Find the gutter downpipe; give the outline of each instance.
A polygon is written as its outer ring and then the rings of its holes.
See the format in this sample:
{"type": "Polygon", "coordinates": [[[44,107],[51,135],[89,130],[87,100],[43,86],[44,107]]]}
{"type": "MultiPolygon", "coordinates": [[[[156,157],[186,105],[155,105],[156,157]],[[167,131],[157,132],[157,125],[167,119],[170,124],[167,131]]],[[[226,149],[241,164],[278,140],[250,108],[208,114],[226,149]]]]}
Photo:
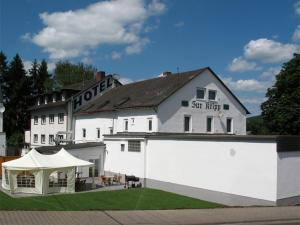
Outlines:
{"type": "Polygon", "coordinates": [[[144,139],[144,186],[146,189],[147,185],[147,150],[148,140],[146,136],[144,139]]]}

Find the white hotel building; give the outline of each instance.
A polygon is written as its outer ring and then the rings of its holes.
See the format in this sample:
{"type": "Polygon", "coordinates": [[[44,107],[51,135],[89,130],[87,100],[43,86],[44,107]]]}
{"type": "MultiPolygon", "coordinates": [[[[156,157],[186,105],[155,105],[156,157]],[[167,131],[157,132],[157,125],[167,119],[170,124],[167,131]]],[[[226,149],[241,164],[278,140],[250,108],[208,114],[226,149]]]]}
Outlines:
{"type": "MultiPolygon", "coordinates": [[[[66,99],[66,103],[58,106],[58,101],[51,103],[47,102],[47,108],[41,104],[32,108],[32,115],[30,140],[31,146],[45,146],[37,149],[41,152],[50,152],[57,151],[60,147],[51,142],[50,135],[54,135],[59,131],[67,131],[73,141],[64,147],[72,154],[83,159],[95,162],[98,174],[109,173],[118,173],[139,176],[143,181],[143,186],[160,189],[230,205],[263,205],[292,204],[300,201],[300,177],[291,171],[300,170],[300,148],[299,137],[255,136],[246,136],[246,116],[249,112],[237,98],[211,69],[207,67],[202,69],[174,74],[167,72],[159,77],[129,84],[123,86],[111,76],[103,77],[95,83],[75,91],[76,93],[66,99]],[[59,123],[59,113],[64,113],[64,123],[59,123]],[[50,124],[50,115],[54,115],[54,122],[50,124]],[[42,125],[42,119],[46,117],[46,124],[42,125]],[[38,124],[33,123],[38,116],[38,124]]],[[[83,171],[84,175],[88,176],[88,171],[83,171]]]]}

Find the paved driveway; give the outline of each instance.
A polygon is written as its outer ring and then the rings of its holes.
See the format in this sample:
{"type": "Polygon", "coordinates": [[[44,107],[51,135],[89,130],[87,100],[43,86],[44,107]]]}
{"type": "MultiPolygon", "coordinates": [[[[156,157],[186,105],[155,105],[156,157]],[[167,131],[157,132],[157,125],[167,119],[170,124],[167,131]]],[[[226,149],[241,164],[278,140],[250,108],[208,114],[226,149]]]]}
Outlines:
{"type": "Polygon", "coordinates": [[[150,225],[157,224],[162,225],[199,224],[211,224],[236,223],[262,221],[286,221],[285,223],[289,224],[292,219],[294,224],[300,224],[300,207],[253,207],[249,208],[233,208],[211,209],[172,210],[159,210],[137,211],[84,211],[72,212],[40,211],[0,211],[0,225],[105,225],[150,225]]]}

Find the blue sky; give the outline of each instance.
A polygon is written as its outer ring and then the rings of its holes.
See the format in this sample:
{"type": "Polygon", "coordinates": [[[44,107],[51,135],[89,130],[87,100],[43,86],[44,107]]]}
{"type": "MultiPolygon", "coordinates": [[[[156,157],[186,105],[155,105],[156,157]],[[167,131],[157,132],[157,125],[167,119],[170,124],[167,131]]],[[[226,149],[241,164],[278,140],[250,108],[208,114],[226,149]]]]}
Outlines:
{"type": "Polygon", "coordinates": [[[191,70],[207,66],[212,68],[234,92],[254,115],[260,113],[259,106],[264,99],[266,89],[274,83],[274,74],[278,73],[283,62],[288,61],[294,52],[299,52],[300,38],[300,1],[290,0],[279,0],[275,1],[263,0],[244,1],[240,0],[190,0],[186,1],[154,0],[125,0],[107,1],[81,0],[64,1],[56,0],[25,0],[21,1],[13,0],[1,0],[0,35],[0,49],[11,59],[16,53],[20,54],[27,69],[33,59],[47,59],[50,71],[57,61],[66,59],[75,62],[81,62],[90,63],[100,70],[118,74],[127,82],[150,78],[158,75],[167,70],[174,72],[191,70]]]}

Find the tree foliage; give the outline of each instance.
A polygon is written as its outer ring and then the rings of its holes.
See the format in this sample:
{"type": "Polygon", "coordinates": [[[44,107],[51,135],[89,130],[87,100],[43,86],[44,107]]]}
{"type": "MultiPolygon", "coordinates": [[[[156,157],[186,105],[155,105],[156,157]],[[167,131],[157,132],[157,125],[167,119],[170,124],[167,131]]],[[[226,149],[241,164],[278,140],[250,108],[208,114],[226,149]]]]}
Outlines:
{"type": "Polygon", "coordinates": [[[84,80],[88,80],[93,79],[96,68],[90,65],[82,64],[84,63],[73,64],[67,61],[61,61],[56,64],[56,68],[54,72],[55,76],[55,80],[62,86],[68,85],[84,81],[84,80]]]}
{"type": "Polygon", "coordinates": [[[294,57],[288,62],[284,64],[280,72],[276,77],[276,82],[274,86],[268,89],[266,96],[269,99],[261,105],[262,113],[263,118],[264,122],[270,131],[274,134],[285,134],[300,135],[300,54],[294,54],[294,57]]]}
{"type": "MultiPolygon", "coordinates": [[[[8,138],[16,136],[15,133],[23,133],[28,126],[30,117],[28,110],[27,111],[31,98],[31,82],[29,78],[26,74],[23,63],[18,53],[12,60],[9,65],[7,73],[4,74],[3,79],[3,90],[5,98],[5,106],[6,110],[4,114],[4,128],[7,134],[8,138]]],[[[23,143],[18,143],[16,144],[20,145],[23,143]]],[[[10,143],[10,140],[7,141],[10,143]]]]}
{"type": "Polygon", "coordinates": [[[265,125],[262,117],[260,116],[255,116],[247,118],[247,132],[251,134],[252,135],[266,135],[271,133],[265,125]]]}

